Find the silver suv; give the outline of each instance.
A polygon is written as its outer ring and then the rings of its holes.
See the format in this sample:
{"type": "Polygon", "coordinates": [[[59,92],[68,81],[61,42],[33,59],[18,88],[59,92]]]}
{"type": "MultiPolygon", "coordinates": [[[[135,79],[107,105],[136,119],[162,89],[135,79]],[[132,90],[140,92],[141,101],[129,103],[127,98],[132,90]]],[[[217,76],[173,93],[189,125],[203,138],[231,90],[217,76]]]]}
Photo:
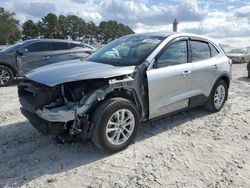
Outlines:
{"type": "Polygon", "coordinates": [[[151,33],[147,34],[136,34],[125,36],[113,41],[97,51],[84,61],[74,60],[50,65],[36,69],[26,75],[27,80],[19,84],[19,98],[22,106],[21,111],[38,130],[46,134],[51,133],[57,134],[57,139],[63,142],[79,137],[85,139],[90,137],[98,148],[110,152],[115,152],[125,149],[135,138],[140,122],[142,122],[197,106],[203,105],[212,112],[220,111],[228,96],[231,74],[231,61],[217,44],[210,39],[196,35],[181,33],[166,34],[151,33]]]}

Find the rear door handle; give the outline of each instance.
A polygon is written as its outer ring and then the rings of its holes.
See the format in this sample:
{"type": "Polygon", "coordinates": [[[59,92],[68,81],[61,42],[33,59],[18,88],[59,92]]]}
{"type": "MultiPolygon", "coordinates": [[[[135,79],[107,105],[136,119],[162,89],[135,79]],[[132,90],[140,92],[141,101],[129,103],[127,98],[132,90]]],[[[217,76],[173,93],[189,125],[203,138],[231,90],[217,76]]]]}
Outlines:
{"type": "Polygon", "coordinates": [[[182,75],[185,76],[191,74],[191,71],[187,70],[183,72],[182,75]]]}

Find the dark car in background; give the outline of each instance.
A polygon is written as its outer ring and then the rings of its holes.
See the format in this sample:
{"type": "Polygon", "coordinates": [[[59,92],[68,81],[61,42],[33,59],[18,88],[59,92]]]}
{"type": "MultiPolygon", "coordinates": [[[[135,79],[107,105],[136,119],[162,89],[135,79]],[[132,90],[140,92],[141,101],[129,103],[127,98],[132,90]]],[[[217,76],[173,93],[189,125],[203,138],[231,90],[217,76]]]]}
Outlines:
{"type": "Polygon", "coordinates": [[[250,60],[247,65],[248,77],[249,79],[250,77],[250,60]]]}
{"type": "Polygon", "coordinates": [[[0,52],[0,86],[6,86],[12,83],[15,77],[21,77],[28,72],[36,68],[50,64],[67,60],[85,58],[95,50],[95,48],[87,44],[79,42],[66,40],[54,39],[31,39],[33,40],[28,40],[20,42],[5,49],[0,52]]]}

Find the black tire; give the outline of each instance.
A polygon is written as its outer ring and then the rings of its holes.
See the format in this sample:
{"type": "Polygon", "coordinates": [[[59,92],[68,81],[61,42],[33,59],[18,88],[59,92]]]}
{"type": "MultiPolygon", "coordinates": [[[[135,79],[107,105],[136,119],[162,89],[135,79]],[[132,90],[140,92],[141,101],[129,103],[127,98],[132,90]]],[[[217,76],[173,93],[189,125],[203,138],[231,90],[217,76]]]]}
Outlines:
{"type": "MultiPolygon", "coordinates": [[[[92,118],[93,126],[92,134],[91,138],[94,144],[99,148],[104,151],[112,153],[120,151],[128,147],[135,138],[138,130],[139,124],[139,115],[137,109],[134,104],[130,101],[126,99],[120,98],[112,98],[102,102],[94,113],[92,118]],[[125,110],[123,109],[127,110],[133,114],[134,119],[133,130],[132,130],[130,135],[127,140],[119,145],[115,145],[110,142],[106,134],[107,125],[110,119],[114,114],[120,110],[125,110]]],[[[117,135],[117,132],[113,133],[117,135]]]]}
{"type": "Polygon", "coordinates": [[[220,111],[223,107],[227,99],[228,95],[228,87],[227,83],[223,80],[220,80],[216,82],[212,90],[209,98],[205,105],[206,109],[212,112],[216,112],[220,111]],[[225,91],[225,93],[223,101],[220,106],[216,106],[215,101],[215,96],[217,88],[221,86],[224,87],[225,91]]]}
{"type": "Polygon", "coordinates": [[[250,77],[250,60],[247,65],[248,77],[249,79],[250,77]]]}
{"type": "Polygon", "coordinates": [[[7,86],[11,84],[13,82],[14,78],[13,73],[10,68],[6,67],[7,66],[0,65],[0,87],[7,86]]]}
{"type": "Polygon", "coordinates": [[[244,57],[242,57],[239,63],[242,64],[244,63],[244,57]]]}

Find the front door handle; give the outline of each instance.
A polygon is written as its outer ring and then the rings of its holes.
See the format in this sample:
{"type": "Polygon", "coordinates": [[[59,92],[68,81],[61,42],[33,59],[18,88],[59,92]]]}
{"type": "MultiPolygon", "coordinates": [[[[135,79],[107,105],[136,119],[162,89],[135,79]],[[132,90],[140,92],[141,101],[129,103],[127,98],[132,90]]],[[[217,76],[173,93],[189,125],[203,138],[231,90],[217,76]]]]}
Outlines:
{"type": "Polygon", "coordinates": [[[49,56],[43,56],[44,59],[49,59],[51,57],[49,56]]]}
{"type": "Polygon", "coordinates": [[[191,74],[191,71],[187,70],[183,72],[182,75],[185,76],[191,74]]]}

